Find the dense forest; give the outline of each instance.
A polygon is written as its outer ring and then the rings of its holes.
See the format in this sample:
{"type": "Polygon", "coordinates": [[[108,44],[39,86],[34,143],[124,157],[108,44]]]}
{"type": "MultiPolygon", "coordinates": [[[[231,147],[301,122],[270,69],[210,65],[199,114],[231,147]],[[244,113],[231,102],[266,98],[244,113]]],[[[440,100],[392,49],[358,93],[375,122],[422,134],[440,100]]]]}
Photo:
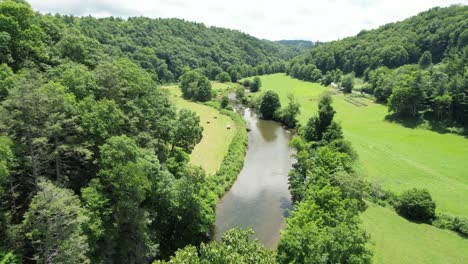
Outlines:
{"type": "Polygon", "coordinates": [[[206,26],[177,19],[107,18],[78,17],[35,13],[25,0],[1,0],[0,5],[0,178],[0,256],[3,263],[33,262],[54,263],[143,263],[170,256],[179,248],[189,244],[198,245],[207,239],[214,220],[214,209],[218,197],[235,177],[242,163],[245,135],[233,141],[238,150],[230,152],[220,176],[207,179],[203,170],[189,165],[189,154],[201,139],[203,129],[198,116],[190,110],[177,110],[166,92],[158,87],[157,83],[178,81],[179,77],[190,68],[203,77],[204,84],[211,85],[206,78],[214,79],[220,74],[230,82],[242,77],[284,70],[284,62],[299,53],[301,48],[258,39],[237,31],[206,26]]]}
{"type": "MultiPolygon", "coordinates": [[[[135,17],[124,19],[111,17],[99,19],[91,17],[78,17],[63,15],[42,15],[19,9],[4,7],[1,39],[2,51],[0,62],[8,64],[14,71],[18,71],[29,62],[34,62],[39,68],[54,67],[69,61],[82,64],[91,69],[95,68],[100,61],[125,57],[138,64],[149,73],[156,82],[175,82],[186,68],[198,69],[212,79],[221,72],[228,72],[234,81],[242,77],[273,72],[284,71],[284,62],[306,50],[308,45],[285,45],[280,43],[258,39],[238,31],[206,26],[202,24],[176,19],[152,19],[141,17],[135,17]]],[[[27,5],[24,1],[11,1],[20,3],[27,5]]]]}
{"type": "Polygon", "coordinates": [[[415,117],[422,115],[434,121],[443,121],[445,126],[453,124],[463,126],[468,125],[468,49],[468,6],[457,5],[445,8],[434,8],[400,22],[387,24],[374,30],[363,30],[357,36],[320,44],[305,54],[295,58],[288,63],[287,71],[291,76],[304,80],[318,82],[328,85],[333,82],[340,83],[343,74],[351,75],[363,78],[367,83],[362,91],[374,96],[377,101],[387,103],[390,111],[401,117],[415,117]]]}

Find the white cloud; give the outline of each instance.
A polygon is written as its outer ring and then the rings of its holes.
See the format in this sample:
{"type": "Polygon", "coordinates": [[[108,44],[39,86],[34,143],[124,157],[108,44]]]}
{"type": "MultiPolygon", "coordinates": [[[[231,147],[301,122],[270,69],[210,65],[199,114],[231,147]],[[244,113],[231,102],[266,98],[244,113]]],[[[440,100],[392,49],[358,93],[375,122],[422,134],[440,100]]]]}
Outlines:
{"type": "Polygon", "coordinates": [[[207,25],[237,29],[257,37],[273,40],[286,39],[301,39],[327,41],[354,35],[362,29],[370,29],[391,22],[399,21],[435,6],[446,6],[457,3],[468,4],[468,0],[285,0],[281,1],[271,0],[174,0],[28,0],[34,9],[46,13],[75,14],[73,15],[115,16],[126,17],[131,16],[166,17],[174,17],[181,18],[191,21],[203,22],[207,25]]]}

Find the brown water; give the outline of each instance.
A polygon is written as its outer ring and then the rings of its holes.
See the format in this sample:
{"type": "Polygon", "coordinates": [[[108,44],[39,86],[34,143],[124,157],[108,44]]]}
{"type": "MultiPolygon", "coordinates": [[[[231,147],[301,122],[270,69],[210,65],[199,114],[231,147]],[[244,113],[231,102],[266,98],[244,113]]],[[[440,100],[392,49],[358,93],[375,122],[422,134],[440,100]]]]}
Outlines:
{"type": "Polygon", "coordinates": [[[276,122],[261,120],[249,109],[245,109],[243,114],[249,129],[250,127],[248,149],[245,157],[244,166],[232,188],[218,203],[216,211],[215,239],[219,239],[224,232],[234,227],[244,228],[249,227],[255,231],[255,237],[268,247],[276,248],[279,238],[279,234],[289,210],[292,209],[290,193],[289,194],[287,176],[292,164],[292,149],[287,146],[291,135],[276,122]]]}

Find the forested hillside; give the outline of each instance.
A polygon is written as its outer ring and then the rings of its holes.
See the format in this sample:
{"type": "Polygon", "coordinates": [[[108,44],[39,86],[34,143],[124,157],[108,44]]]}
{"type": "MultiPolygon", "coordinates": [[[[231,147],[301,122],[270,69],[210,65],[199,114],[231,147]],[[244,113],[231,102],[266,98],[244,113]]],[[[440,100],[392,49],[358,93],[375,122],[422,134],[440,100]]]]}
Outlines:
{"type": "Polygon", "coordinates": [[[235,178],[242,163],[246,135],[236,138],[219,175],[207,178],[201,168],[190,165],[189,155],[202,136],[201,120],[193,111],[176,109],[167,92],[157,86],[158,82],[175,82],[189,68],[195,69],[200,83],[209,88],[204,98],[211,100],[211,84],[203,74],[213,79],[223,71],[229,82],[243,76],[284,70],[284,61],[298,53],[285,45],[257,39],[237,31],[210,27],[177,19],[111,18],[100,19],[38,14],[23,0],[1,0],[0,6],[0,263],[38,262],[50,263],[147,263],[157,258],[166,258],[185,245],[197,245],[206,240],[214,220],[214,211],[217,199],[235,178]]]}
{"type": "MultiPolygon", "coordinates": [[[[367,83],[363,89],[364,92],[374,95],[377,101],[388,102],[389,110],[399,116],[406,116],[415,117],[422,115],[432,120],[461,125],[468,124],[468,14],[468,6],[457,5],[445,8],[434,8],[403,21],[384,25],[374,30],[363,30],[357,36],[318,45],[311,50],[307,54],[298,56],[289,63],[287,71],[291,76],[308,81],[319,81],[328,86],[331,82],[340,83],[342,74],[350,73],[364,79],[367,83]]],[[[348,87],[348,92],[350,85],[343,85],[348,87]]]]}
{"type": "MultiPolygon", "coordinates": [[[[82,64],[92,69],[101,61],[119,57],[129,58],[151,74],[153,79],[162,82],[176,81],[186,68],[198,68],[212,79],[222,71],[228,72],[235,81],[239,78],[252,75],[283,71],[285,61],[301,53],[306,47],[293,47],[270,41],[257,39],[239,31],[206,26],[202,24],[176,19],[154,19],[139,17],[124,19],[111,17],[99,19],[91,17],[80,17],[57,15],[45,15],[35,14],[27,10],[4,6],[0,42],[2,49],[0,63],[6,63],[16,71],[25,66],[30,61],[41,67],[54,66],[70,61],[82,64]]],[[[22,1],[15,1],[27,4],[22,1]]]]}

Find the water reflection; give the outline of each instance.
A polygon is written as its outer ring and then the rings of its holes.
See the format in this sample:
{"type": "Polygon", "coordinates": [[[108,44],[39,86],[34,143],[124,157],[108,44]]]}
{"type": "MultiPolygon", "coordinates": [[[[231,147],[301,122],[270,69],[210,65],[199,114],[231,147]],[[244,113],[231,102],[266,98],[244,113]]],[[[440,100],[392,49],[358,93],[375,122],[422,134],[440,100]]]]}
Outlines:
{"type": "Polygon", "coordinates": [[[216,217],[215,237],[218,239],[223,232],[234,227],[251,227],[255,232],[256,237],[268,247],[276,247],[281,229],[288,211],[292,208],[290,194],[288,188],[287,176],[292,164],[292,151],[288,145],[290,135],[278,124],[274,122],[261,120],[249,109],[244,109],[244,115],[247,125],[251,130],[249,134],[249,147],[244,162],[244,166],[231,190],[221,199],[217,206],[216,217]]]}

